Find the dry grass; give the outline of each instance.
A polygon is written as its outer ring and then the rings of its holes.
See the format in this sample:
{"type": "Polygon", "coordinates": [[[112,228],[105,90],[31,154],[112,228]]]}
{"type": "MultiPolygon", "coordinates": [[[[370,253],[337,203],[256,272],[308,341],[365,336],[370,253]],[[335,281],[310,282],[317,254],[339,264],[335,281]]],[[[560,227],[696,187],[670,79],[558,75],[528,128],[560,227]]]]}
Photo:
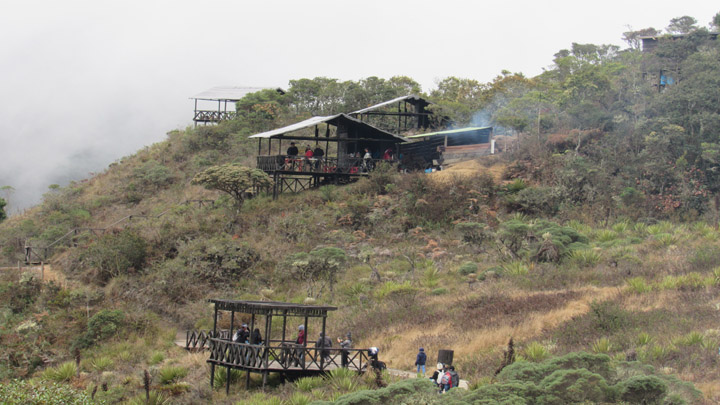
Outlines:
{"type": "Polygon", "coordinates": [[[495,181],[499,183],[502,182],[502,176],[505,170],[506,166],[504,163],[494,162],[489,166],[485,166],[483,163],[483,159],[473,159],[450,165],[444,170],[433,173],[431,177],[432,179],[440,181],[448,181],[453,176],[472,176],[481,173],[489,173],[495,181]]]}
{"type": "MultiPolygon", "coordinates": [[[[458,328],[452,323],[462,323],[462,319],[439,320],[429,328],[422,328],[415,326],[401,328],[400,326],[386,328],[384,332],[375,336],[370,340],[359,342],[359,347],[377,345],[379,341],[383,343],[381,358],[391,367],[408,369],[412,368],[417,348],[422,345],[428,353],[434,353],[441,349],[451,349],[455,351],[455,358],[461,358],[494,348],[503,348],[511,336],[517,341],[525,341],[538,338],[545,331],[556,327],[574,317],[587,313],[590,308],[589,304],[594,301],[604,301],[615,298],[623,289],[615,287],[587,287],[573,290],[561,290],[554,293],[574,293],[578,297],[557,308],[542,312],[533,313],[521,319],[514,318],[508,322],[495,323],[494,327],[481,327],[476,329],[458,328]]],[[[510,296],[516,299],[523,297],[523,292],[517,292],[510,296]]],[[[524,293],[524,296],[533,296],[544,293],[524,293]]],[[[465,316],[463,312],[458,312],[458,316],[465,316]]],[[[432,357],[428,362],[433,363],[432,357]]]]}

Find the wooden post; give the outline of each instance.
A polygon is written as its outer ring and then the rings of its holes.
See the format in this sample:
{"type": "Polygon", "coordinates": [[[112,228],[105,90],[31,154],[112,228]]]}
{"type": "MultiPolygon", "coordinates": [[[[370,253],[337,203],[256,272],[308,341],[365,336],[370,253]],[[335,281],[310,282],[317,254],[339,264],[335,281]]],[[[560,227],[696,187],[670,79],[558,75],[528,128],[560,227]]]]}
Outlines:
{"type": "Polygon", "coordinates": [[[41,266],[41,283],[44,283],[44,263],[42,260],[40,264],[41,266]]]}
{"type": "Polygon", "coordinates": [[[267,382],[269,363],[268,365],[269,356],[269,352],[268,347],[269,349],[270,334],[272,319],[272,312],[266,313],[265,337],[266,337],[265,342],[266,342],[264,351],[262,364],[263,368],[262,387],[264,389],[267,382]]]}
{"type": "Polygon", "coordinates": [[[286,326],[287,314],[287,310],[284,310],[283,313],[283,321],[282,334],[282,338],[281,339],[283,344],[285,342],[286,334],[286,326]]]}
{"type": "MultiPolygon", "coordinates": [[[[327,349],[325,348],[326,332],[326,314],[325,314],[322,319],[322,333],[321,340],[318,340],[323,343],[322,345],[322,349],[327,349]]],[[[320,369],[324,371],[324,360],[323,351],[325,350],[321,350],[320,353],[320,369]]],[[[316,346],[316,357],[318,348],[316,346]]]]}
{"type": "MultiPolygon", "coordinates": [[[[215,304],[214,313],[213,332],[213,336],[210,337],[212,338],[216,336],[217,324],[217,317],[218,313],[217,304],[215,304]]],[[[211,362],[210,384],[211,391],[213,389],[214,385],[214,378],[215,364],[211,362]]],[[[212,343],[211,345],[210,344],[212,350],[212,343]]],[[[212,353],[211,351],[211,355],[212,357],[212,353]]]]}
{"type": "Polygon", "coordinates": [[[272,138],[268,138],[268,155],[270,156],[272,154],[271,151],[271,144],[272,138]]]}
{"type": "Polygon", "coordinates": [[[258,156],[262,155],[261,154],[261,148],[262,138],[258,138],[258,156]]]}

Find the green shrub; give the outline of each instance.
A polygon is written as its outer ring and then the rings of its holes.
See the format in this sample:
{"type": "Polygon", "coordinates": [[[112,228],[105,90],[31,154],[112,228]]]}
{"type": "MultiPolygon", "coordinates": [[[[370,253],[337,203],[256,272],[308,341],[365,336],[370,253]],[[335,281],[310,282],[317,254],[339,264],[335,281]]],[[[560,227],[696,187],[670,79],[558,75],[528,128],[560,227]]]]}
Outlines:
{"type": "Polygon", "coordinates": [[[702,333],[696,331],[692,331],[684,336],[681,340],[681,343],[686,346],[701,345],[702,345],[704,341],[704,337],[702,333]]]}
{"type": "Polygon", "coordinates": [[[444,288],[436,288],[431,291],[431,295],[437,296],[442,295],[448,294],[448,289],[444,288]]]}
{"type": "Polygon", "coordinates": [[[606,380],[600,375],[585,369],[575,369],[573,370],[557,370],[540,382],[539,386],[545,393],[539,397],[539,402],[544,403],[563,403],[604,402],[608,400],[609,387],[606,380]]]}
{"type": "Polygon", "coordinates": [[[528,266],[521,262],[515,261],[502,266],[503,274],[513,276],[523,276],[528,274],[529,270],[528,266]]]}
{"type": "Polygon", "coordinates": [[[175,366],[168,366],[160,369],[158,375],[160,382],[165,385],[175,382],[175,381],[185,377],[188,373],[188,369],[183,367],[175,366]]]}
{"type": "Polygon", "coordinates": [[[592,345],[592,351],[595,353],[602,354],[606,354],[613,350],[613,346],[608,338],[603,337],[595,341],[592,345]]]}
{"type": "Polygon", "coordinates": [[[139,394],[129,400],[127,404],[130,405],[168,405],[172,403],[171,398],[167,398],[164,394],[156,391],[150,391],[147,398],[145,393],[139,394]]]}
{"type": "Polygon", "coordinates": [[[485,241],[492,238],[492,234],[488,228],[486,224],[482,223],[472,222],[461,222],[455,226],[457,230],[461,233],[463,237],[463,241],[480,246],[485,241]]]}
{"type": "Polygon", "coordinates": [[[699,271],[705,271],[714,268],[720,261],[720,247],[713,245],[702,245],[696,250],[690,258],[689,262],[692,267],[692,270],[699,271]]]}
{"type": "Polygon", "coordinates": [[[641,277],[635,277],[630,279],[626,280],[626,282],[630,290],[635,293],[640,294],[652,291],[652,286],[646,283],[645,279],[641,277]]]}
{"type": "Polygon", "coordinates": [[[320,377],[306,377],[298,380],[294,383],[298,390],[305,392],[310,392],[315,389],[324,386],[325,382],[324,378],[320,377]]]}
{"type": "Polygon", "coordinates": [[[399,283],[392,281],[384,282],[380,287],[376,289],[375,294],[377,299],[384,299],[394,295],[413,295],[417,293],[418,289],[412,286],[409,281],[401,283],[399,283]]]}
{"type": "Polygon", "coordinates": [[[524,357],[528,360],[534,362],[540,362],[545,360],[550,356],[550,352],[541,344],[537,342],[532,342],[526,346],[523,351],[524,357]]]}
{"type": "Polygon", "coordinates": [[[64,382],[69,381],[75,377],[77,373],[77,366],[75,362],[69,361],[71,362],[66,362],[56,367],[52,367],[47,369],[43,372],[43,377],[46,379],[58,382],[64,382]]]}
{"type": "Polygon", "coordinates": [[[125,322],[125,316],[123,312],[119,310],[115,310],[103,309],[92,316],[88,322],[85,335],[78,341],[80,348],[88,347],[92,345],[96,342],[104,340],[116,334],[125,322]]]}
{"type": "MultiPolygon", "coordinates": [[[[214,389],[218,389],[226,386],[227,380],[227,369],[217,368],[216,367],[213,385],[214,389]]],[[[231,384],[241,380],[243,374],[240,370],[234,369],[230,369],[230,382],[231,384]]]]}
{"type": "Polygon", "coordinates": [[[644,346],[651,343],[653,339],[649,334],[645,332],[640,332],[636,338],[636,344],[639,346],[644,346]]]}
{"type": "Polygon", "coordinates": [[[207,239],[199,238],[183,244],[179,248],[178,259],[190,269],[195,277],[211,282],[224,282],[242,277],[249,268],[259,260],[260,256],[258,252],[246,243],[233,239],[229,236],[223,235],[207,239]]]}
{"type": "Polygon", "coordinates": [[[173,175],[170,169],[162,164],[154,160],[148,160],[139,167],[134,170],[133,177],[145,190],[155,190],[160,189],[172,183],[173,179],[173,175]]]}
{"type": "Polygon", "coordinates": [[[154,352],[148,361],[148,364],[152,365],[156,365],[160,363],[164,360],[164,354],[161,352],[154,352]]]}
{"type": "Polygon", "coordinates": [[[579,267],[592,267],[598,264],[601,259],[601,255],[597,251],[590,249],[581,249],[579,250],[574,250],[569,253],[568,258],[569,262],[578,266],[579,267]]]}
{"type": "Polygon", "coordinates": [[[596,327],[608,333],[612,333],[622,329],[627,325],[629,321],[628,312],[623,309],[616,303],[608,301],[601,302],[593,301],[590,305],[591,310],[590,312],[596,327]]]}
{"type": "Polygon", "coordinates": [[[0,383],[0,401],[4,404],[43,405],[87,405],[94,404],[101,405],[106,402],[98,399],[91,400],[90,395],[84,392],[75,390],[71,385],[64,384],[41,382],[36,382],[32,380],[14,380],[12,381],[0,383]]]}
{"type": "Polygon", "coordinates": [[[510,207],[518,210],[526,214],[533,215],[542,214],[549,215],[553,215],[557,213],[561,199],[561,196],[557,188],[552,187],[530,187],[523,189],[513,196],[508,196],[507,202],[510,207]]]}
{"type": "Polygon", "coordinates": [[[476,263],[470,262],[465,262],[459,267],[458,272],[460,274],[466,276],[473,273],[477,273],[478,269],[478,267],[476,263]]]}
{"type": "Polygon", "coordinates": [[[96,271],[95,280],[102,284],[119,275],[141,270],[145,262],[147,251],[147,243],[142,237],[131,231],[124,230],[117,233],[107,233],[91,243],[81,255],[81,261],[86,263],[87,266],[96,271]]]}
{"type": "Polygon", "coordinates": [[[101,356],[96,358],[91,361],[91,367],[97,371],[102,372],[107,370],[112,367],[114,363],[112,359],[109,357],[105,356],[101,356]]]}
{"type": "Polygon", "coordinates": [[[665,396],[668,390],[667,385],[658,377],[650,375],[651,376],[633,376],[619,384],[620,388],[619,394],[621,400],[631,403],[654,404],[659,404],[665,396]]]}
{"type": "Polygon", "coordinates": [[[287,405],[308,405],[312,401],[311,398],[310,398],[303,394],[298,392],[296,392],[292,394],[292,395],[287,401],[287,405]]]}

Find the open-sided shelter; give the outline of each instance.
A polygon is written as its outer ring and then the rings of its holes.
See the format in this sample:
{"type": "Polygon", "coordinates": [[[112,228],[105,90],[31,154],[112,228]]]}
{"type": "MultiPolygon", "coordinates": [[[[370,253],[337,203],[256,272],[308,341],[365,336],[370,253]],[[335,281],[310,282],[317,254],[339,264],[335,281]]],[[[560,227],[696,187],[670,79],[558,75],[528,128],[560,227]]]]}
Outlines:
{"type": "Polygon", "coordinates": [[[247,372],[246,384],[249,388],[251,372],[262,374],[264,387],[270,372],[280,373],[282,377],[298,377],[319,374],[343,366],[338,358],[342,356],[346,359],[345,367],[360,372],[367,368],[370,360],[366,349],[342,349],[321,346],[317,347],[314,337],[319,335],[326,336],[326,319],[329,311],[333,311],[338,308],[331,306],[307,305],[282,302],[211,299],[214,309],[213,329],[209,334],[210,357],[207,361],[211,366],[210,383],[213,387],[216,367],[225,367],[227,373],[226,390],[229,390],[230,369],[238,369],[247,372]],[[241,325],[243,315],[251,331],[261,329],[263,341],[258,344],[233,341],[232,336],[235,329],[241,325]],[[229,313],[230,317],[229,329],[223,330],[218,327],[218,318],[222,312],[229,313]],[[301,344],[297,344],[295,328],[299,323],[303,325],[306,338],[301,344]],[[293,333],[286,332],[289,325],[293,333]],[[277,322],[282,325],[279,329],[277,322]]]}
{"type": "Polygon", "coordinates": [[[337,114],[329,116],[317,116],[285,127],[249,136],[258,140],[257,167],[271,175],[275,183],[273,195],[286,191],[298,191],[319,185],[321,180],[337,183],[356,176],[363,176],[369,173],[368,168],[373,166],[383,159],[384,151],[391,150],[393,157],[397,155],[399,143],[407,142],[406,138],[378,128],[345,114],[337,114]],[[320,157],[315,154],[311,157],[304,156],[305,146],[313,150],[321,148],[324,155],[320,157]],[[299,155],[287,154],[292,141],[299,149],[299,155]],[[365,159],[366,148],[373,158],[365,159]]]}

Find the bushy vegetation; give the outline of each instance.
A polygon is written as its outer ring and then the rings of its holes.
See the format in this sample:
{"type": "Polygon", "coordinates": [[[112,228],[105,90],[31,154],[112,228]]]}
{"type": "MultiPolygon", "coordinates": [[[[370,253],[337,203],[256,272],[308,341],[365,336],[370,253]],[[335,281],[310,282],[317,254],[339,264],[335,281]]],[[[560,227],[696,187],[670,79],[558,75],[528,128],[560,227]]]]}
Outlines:
{"type": "MultiPolygon", "coordinates": [[[[536,78],[505,72],[487,84],[460,78],[444,78],[428,95],[434,110],[464,125],[476,118],[488,119],[505,138],[505,153],[473,162],[472,170],[434,173],[401,173],[383,164],[367,178],[345,186],[326,185],[317,190],[280,196],[275,202],[261,192],[271,186],[266,175],[252,168],[256,146],[246,135],[316,115],[350,111],[421,89],[407,77],[342,82],[332,78],[294,79],[285,95],[270,90],[251,94],[237,104],[239,119],[216,125],[169,132],[168,139],[118,161],[92,179],[50,189],[40,206],[0,223],[0,261],[13,267],[23,258],[25,241],[39,247],[53,244],[45,277],[57,276],[55,283],[41,283],[39,273],[0,273],[0,381],[20,377],[28,380],[2,385],[28,396],[38,377],[58,382],[58,398],[86,398],[70,387],[81,387],[99,401],[144,403],[149,392],[153,402],[197,403],[218,400],[207,382],[206,358],[174,348],[177,330],[212,327],[208,298],[291,301],[335,305],[327,324],[331,337],[352,331],[357,347],[378,346],[389,367],[410,369],[418,346],[432,354],[449,347],[455,350],[455,367],[477,389],[438,396],[426,379],[406,380],[379,390],[372,378],[336,373],[283,385],[271,379],[268,393],[246,393],[236,371],[231,374],[231,401],[302,403],[333,400],[343,403],[468,401],[518,403],[635,402],[699,403],[699,392],[671,375],[678,374],[703,388],[708,401],[718,401],[720,334],[713,328],[720,291],[718,212],[718,117],[717,100],[718,44],[691,23],[687,36],[659,42],[655,53],[641,53],[635,45],[640,32],[625,32],[631,48],[576,43],[555,55],[554,65],[536,78]],[[642,75],[675,65],[678,82],[659,91],[642,75]],[[516,355],[500,353],[510,333],[518,343],[516,355]],[[101,228],[105,231],[72,233],[72,229],[101,228]],[[148,368],[146,388],[138,371],[148,368]],[[506,367],[493,379],[502,358],[506,367]]],[[[216,371],[216,389],[224,385],[225,372],[216,371]]],[[[229,328],[229,319],[220,319],[220,327],[229,328]]]]}

